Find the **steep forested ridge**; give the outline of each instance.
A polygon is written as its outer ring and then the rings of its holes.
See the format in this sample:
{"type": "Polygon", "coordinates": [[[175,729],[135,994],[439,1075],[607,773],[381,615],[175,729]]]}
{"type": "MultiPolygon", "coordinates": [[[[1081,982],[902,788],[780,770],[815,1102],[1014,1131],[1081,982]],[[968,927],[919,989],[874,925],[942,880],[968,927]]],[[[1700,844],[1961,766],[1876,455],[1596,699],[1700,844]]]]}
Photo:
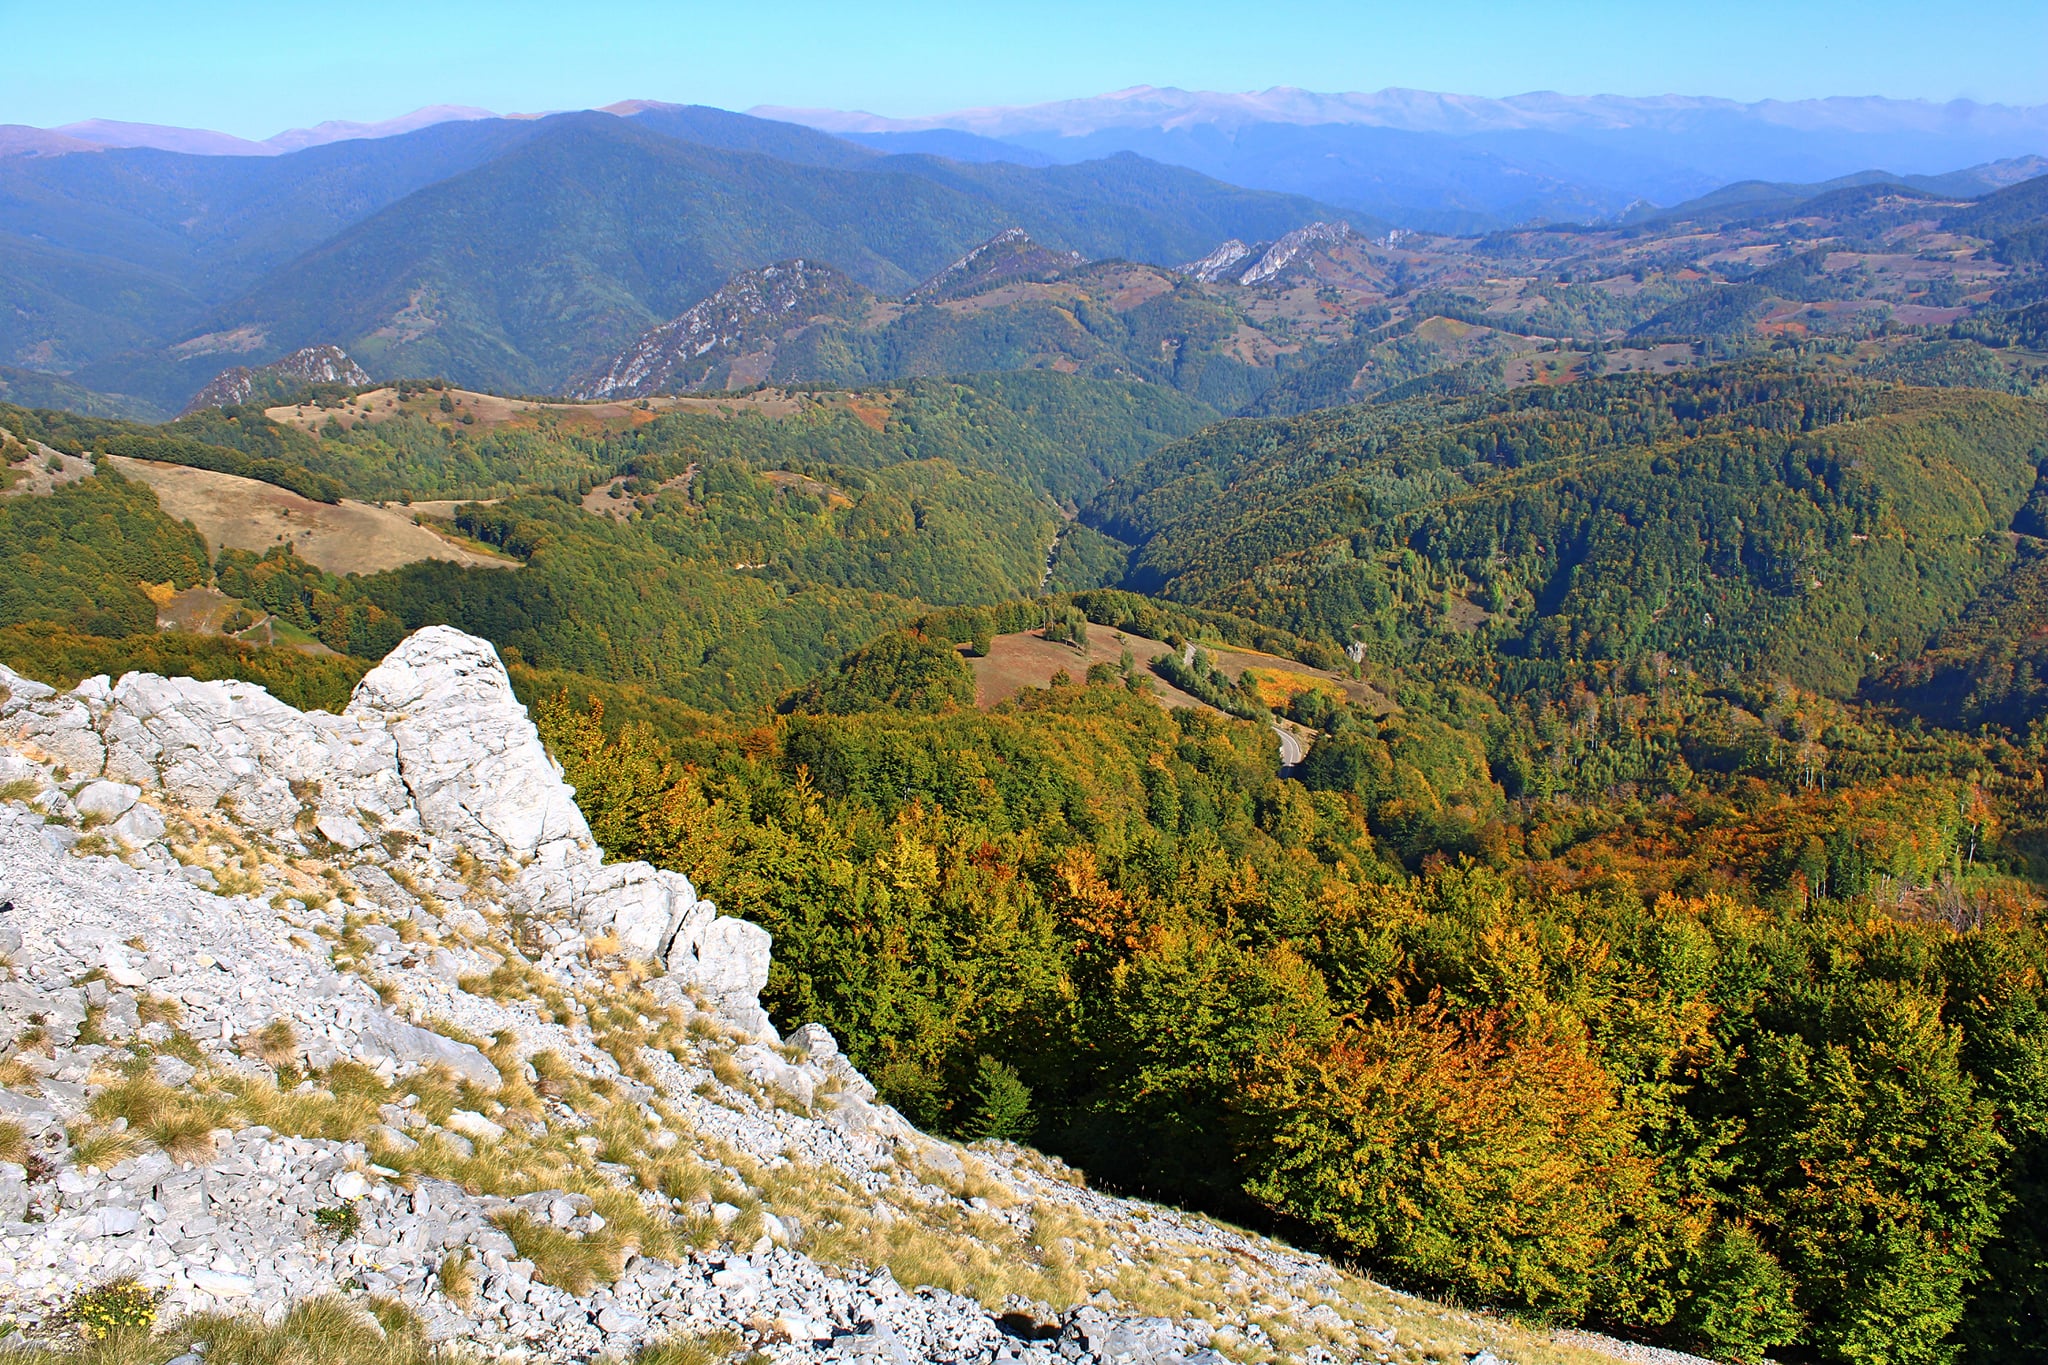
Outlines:
{"type": "Polygon", "coordinates": [[[1693,664],[1765,669],[1837,693],[1852,692],[1870,664],[1914,653],[2012,559],[2007,531],[2048,452],[2037,405],[1979,392],[1902,391],[1773,368],[1738,367],[1664,378],[1627,377],[1478,401],[1391,404],[1266,423],[1227,423],[1157,454],[1084,509],[1083,518],[1135,546],[1133,583],[1151,591],[1264,619],[1312,637],[1365,642],[1368,653],[1393,661],[1420,643],[1512,664],[1613,662],[1660,650],[1693,664]]]}

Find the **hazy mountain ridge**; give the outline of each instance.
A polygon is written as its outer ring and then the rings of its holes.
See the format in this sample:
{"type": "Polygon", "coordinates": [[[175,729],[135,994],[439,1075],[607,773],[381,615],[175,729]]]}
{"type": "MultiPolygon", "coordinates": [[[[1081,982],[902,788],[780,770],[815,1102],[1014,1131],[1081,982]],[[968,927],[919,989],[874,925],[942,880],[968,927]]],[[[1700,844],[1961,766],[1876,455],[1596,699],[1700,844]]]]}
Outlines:
{"type": "MultiPolygon", "coordinates": [[[[1192,262],[1206,282],[1251,287],[1248,262],[1228,281],[1203,259],[1229,241],[1267,246],[1320,222],[1388,244],[1388,254],[1330,299],[1259,300],[1241,332],[1207,301],[1170,325],[1157,316],[1195,297],[1170,283],[1171,305],[1131,297],[1089,317],[1063,315],[1054,299],[1017,295],[896,325],[879,352],[779,356],[772,377],[858,382],[987,368],[1071,365],[1090,374],[1163,377],[1227,411],[1253,398],[1316,347],[1345,341],[1365,309],[1411,310],[1414,286],[1473,259],[1459,237],[1498,221],[1493,184],[1514,181],[1518,216],[1599,218],[1628,208],[1618,189],[1584,189],[1563,172],[1529,175],[1473,143],[1445,159],[1416,141],[1445,134],[1362,124],[1247,124],[1226,138],[1215,107],[1185,100],[1184,118],[1157,136],[1195,138],[1234,157],[1264,148],[1273,136],[1363,137],[1404,145],[1415,157],[1374,170],[1376,193],[1429,201],[1438,232],[1392,247],[1394,221],[1308,197],[1242,188],[1126,151],[1078,164],[1027,165],[994,159],[1001,145],[962,131],[978,161],[860,145],[815,129],[702,107],[631,100],[600,111],[532,119],[467,119],[279,155],[197,157],[149,149],[0,156],[0,360],[173,411],[229,364],[258,365],[308,345],[342,344],[375,376],[439,374],[474,387],[549,393],[587,386],[647,332],[677,318],[742,272],[797,258],[841,271],[860,288],[897,299],[1006,227],[1068,261],[1192,262]]],[[[1961,198],[2048,164],[2024,156],[1935,177],[1858,173],[1823,182],[1738,182],[1660,214],[1637,204],[1626,221],[1728,224],[1781,219],[1825,195],[1878,184],[1899,186],[1893,217],[1913,194],[1961,198]]],[[[1305,155],[1269,166],[1319,164],[1327,188],[1357,187],[1358,157],[1305,155]]],[[[1734,274],[1708,263],[1707,278],[1659,282],[1667,306],[1734,274]]],[[[1627,332],[1654,316],[1626,303],[1615,323],[1584,315],[1582,333],[1627,332]]],[[[1745,107],[1683,100],[1658,106],[1666,122],[1745,107]]],[[[1534,253],[1556,263],[1562,243],[1606,251],[1600,225],[1534,253]]],[[[1069,269],[1051,256],[1019,271],[1019,288],[1069,269]]],[[[1496,123],[1568,123],[1540,102],[1496,123]]],[[[1129,118],[1172,102],[1156,91],[1115,111],[1129,118]]],[[[1566,135],[1547,125],[1504,130],[1553,140],[1566,135]]],[[[1475,360],[1528,344],[1506,340],[1477,348],[1475,360]]],[[[1438,113],[1391,112],[1411,123],[1447,122],[1438,113]]],[[[686,388],[713,382],[706,369],[687,376],[686,388]]]]}
{"type": "Polygon", "coordinates": [[[1859,97],[1744,102],[1711,96],[1577,96],[1545,91],[1498,98],[1390,87],[1376,92],[1321,93],[1283,85],[1256,92],[1192,91],[1141,85],[1099,96],[1021,106],[988,106],[916,118],[889,118],[864,112],[758,106],[752,112],[840,132],[958,128],[997,138],[1025,132],[1077,133],[1112,126],[1170,126],[1174,123],[1365,123],[1422,131],[1460,134],[1516,128],[1572,129],[1679,124],[1704,116],[1736,114],[1779,125],[1807,129],[1867,130],[1887,125],[1934,130],[1964,119],[1980,119],[1997,128],[2048,129],[2048,106],[2014,106],[1958,100],[1941,103],[1926,100],[1859,97]]]}
{"type": "Polygon", "coordinates": [[[1328,94],[1285,87],[1231,94],[1139,86],[1107,95],[1028,106],[977,108],[917,118],[889,118],[861,112],[763,106],[753,112],[845,135],[902,137],[950,130],[1064,161],[1126,149],[1254,187],[1309,193],[1347,207],[1399,217],[1407,227],[1480,228],[1531,218],[1609,217],[1641,198],[1667,206],[1741,179],[1820,181],[1877,166],[1898,173],[1943,173],[1955,167],[2048,152],[2048,107],[1854,97],[1745,103],[1709,97],[1571,96],[1542,91],[1500,99],[1400,89],[1328,94]],[[1477,215],[1465,223],[1429,215],[1447,210],[1477,215]]]}
{"type": "Polygon", "coordinates": [[[342,343],[374,373],[440,373],[479,386],[555,392],[645,329],[700,300],[733,273],[785,258],[825,259],[867,287],[900,294],[1007,226],[1021,225],[1057,250],[1174,261],[1232,232],[1271,236],[1335,211],[1311,201],[1240,189],[1135,158],[1041,169],[886,156],[803,128],[683,106],[636,106],[628,117],[588,112],[533,121],[477,120],[275,157],[192,158],[150,149],[0,160],[0,260],[15,265],[0,285],[0,361],[64,372],[92,389],[136,393],[175,409],[228,362],[259,363],[310,344],[342,343]]]}

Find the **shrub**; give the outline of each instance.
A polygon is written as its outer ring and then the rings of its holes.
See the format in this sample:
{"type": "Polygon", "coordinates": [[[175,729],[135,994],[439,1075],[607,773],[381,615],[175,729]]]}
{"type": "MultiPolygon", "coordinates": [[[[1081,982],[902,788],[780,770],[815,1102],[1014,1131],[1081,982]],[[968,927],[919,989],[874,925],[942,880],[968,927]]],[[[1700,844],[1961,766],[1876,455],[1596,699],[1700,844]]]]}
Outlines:
{"type": "Polygon", "coordinates": [[[153,1327],[164,1290],[145,1288],[131,1277],[122,1277],[75,1293],[61,1311],[61,1320],[67,1325],[76,1326],[84,1337],[95,1341],[126,1330],[147,1331],[153,1327]]]}
{"type": "Polygon", "coordinates": [[[963,1134],[972,1139],[1021,1139],[1033,1130],[1032,1093],[1012,1066],[984,1054],[977,1058],[974,1079],[969,1088],[970,1110],[963,1134]]]}
{"type": "Polygon", "coordinates": [[[1720,1358],[1745,1364],[1761,1360],[1766,1349],[1797,1341],[1803,1321],[1793,1301],[1793,1280],[1746,1225],[1728,1224],[1716,1229],[1680,1276],[1682,1291],[1677,1326],[1700,1347],[1720,1358]]]}
{"type": "Polygon", "coordinates": [[[343,1204],[319,1208],[313,1214],[314,1223],[323,1232],[344,1240],[356,1235],[360,1228],[360,1213],[353,1205],[343,1204]]]}

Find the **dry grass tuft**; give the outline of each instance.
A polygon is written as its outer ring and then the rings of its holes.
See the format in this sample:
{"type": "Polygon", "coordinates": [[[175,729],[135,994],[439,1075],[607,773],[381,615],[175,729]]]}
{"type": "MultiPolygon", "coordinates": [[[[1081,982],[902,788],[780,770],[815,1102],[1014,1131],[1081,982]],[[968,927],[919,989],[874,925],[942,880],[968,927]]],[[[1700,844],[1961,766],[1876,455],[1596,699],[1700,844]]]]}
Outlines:
{"type": "Polygon", "coordinates": [[[30,1151],[27,1136],[20,1124],[12,1121],[0,1120],[0,1160],[16,1164],[26,1164],[30,1151]]]}
{"type": "Polygon", "coordinates": [[[422,1325],[407,1309],[391,1300],[378,1301],[367,1313],[337,1298],[306,1300],[292,1307],[274,1327],[252,1317],[204,1317],[185,1320],[181,1333],[211,1343],[205,1357],[210,1365],[374,1365],[424,1365],[445,1358],[428,1345],[422,1325]]]}
{"type": "Polygon", "coordinates": [[[578,1236],[539,1222],[520,1210],[496,1216],[494,1221],[512,1240],[519,1256],[534,1263],[536,1279],[579,1296],[588,1295],[599,1283],[611,1283],[620,1274],[626,1251],[616,1238],[609,1236],[610,1226],[590,1237],[578,1236]]]}
{"type": "Polygon", "coordinates": [[[228,1117],[227,1106],[217,1099],[168,1087],[146,1071],[105,1088],[93,1097],[87,1111],[104,1124],[125,1119],[129,1132],[152,1143],[177,1160],[197,1163],[211,1158],[214,1150],[211,1131],[224,1125],[228,1117]]]}
{"type": "Polygon", "coordinates": [[[90,1169],[106,1170],[138,1154],[142,1149],[142,1141],[136,1134],[109,1126],[105,1127],[83,1123],[69,1130],[73,1163],[90,1169]]]}
{"type": "Polygon", "coordinates": [[[459,1250],[444,1258],[437,1272],[437,1281],[440,1292],[453,1303],[466,1308],[471,1302],[476,1291],[476,1277],[468,1258],[459,1250]]]}
{"type": "Polygon", "coordinates": [[[255,1056],[273,1067],[281,1067],[293,1061],[298,1054],[299,1042],[296,1030],[288,1020],[276,1019],[249,1035],[243,1041],[244,1054],[255,1056]]]}
{"type": "Polygon", "coordinates": [[[455,1365],[467,1358],[459,1352],[431,1346],[417,1317],[395,1300],[375,1300],[366,1311],[337,1298],[302,1300],[272,1324],[255,1315],[198,1314],[184,1318],[169,1329],[156,1332],[131,1327],[112,1330],[95,1339],[61,1342],[10,1343],[3,1357],[9,1365],[152,1365],[199,1350],[210,1365],[455,1365]]]}
{"type": "Polygon", "coordinates": [[[744,1343],[736,1333],[723,1331],[709,1334],[673,1338],[647,1346],[634,1356],[632,1365],[720,1365],[740,1350],[744,1343]]]}

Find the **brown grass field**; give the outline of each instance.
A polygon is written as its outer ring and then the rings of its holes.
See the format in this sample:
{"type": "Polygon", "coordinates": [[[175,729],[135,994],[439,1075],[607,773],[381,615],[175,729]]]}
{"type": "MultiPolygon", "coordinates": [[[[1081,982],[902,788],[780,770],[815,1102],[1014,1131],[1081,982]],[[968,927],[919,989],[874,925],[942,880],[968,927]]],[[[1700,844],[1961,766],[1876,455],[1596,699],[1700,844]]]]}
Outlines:
{"type": "MultiPolygon", "coordinates": [[[[1119,640],[1117,633],[1107,627],[1090,624],[1086,651],[1073,645],[1044,640],[1038,631],[996,636],[986,657],[968,659],[976,680],[976,704],[985,710],[1028,689],[1049,687],[1056,672],[1064,669],[1077,684],[1083,681],[1089,667],[1097,663],[1117,664],[1127,647],[1141,667],[1172,650],[1162,642],[1132,635],[1119,640]]],[[[1153,675],[1152,696],[1166,709],[1187,706],[1213,710],[1204,703],[1153,675]]]]}
{"type": "Polygon", "coordinates": [[[192,523],[206,540],[212,554],[229,547],[259,552],[288,541],[305,560],[333,573],[374,573],[431,558],[480,567],[515,567],[517,562],[490,554],[415,522],[413,511],[344,500],[337,506],[316,502],[268,483],[197,469],[109,455],[108,463],[125,475],[151,485],[166,513],[192,523]]]}
{"type": "MultiPolygon", "coordinates": [[[[1054,675],[1063,668],[1076,683],[1082,682],[1089,667],[1097,663],[1117,664],[1126,648],[1142,669],[1172,650],[1164,642],[1136,635],[1122,635],[1108,627],[1089,624],[1087,650],[1066,643],[1046,641],[1038,631],[995,636],[987,657],[967,659],[976,679],[976,705],[985,710],[1030,688],[1048,687],[1054,675]]],[[[1257,680],[1270,703],[1284,701],[1285,695],[1315,686],[1339,693],[1355,704],[1383,713],[1394,710],[1392,702],[1368,684],[1293,660],[1253,651],[1203,644],[1220,670],[1234,681],[1249,669],[1258,670],[1257,680]]],[[[1151,696],[1167,710],[1184,706],[1215,710],[1151,673],[1151,696]]]]}

